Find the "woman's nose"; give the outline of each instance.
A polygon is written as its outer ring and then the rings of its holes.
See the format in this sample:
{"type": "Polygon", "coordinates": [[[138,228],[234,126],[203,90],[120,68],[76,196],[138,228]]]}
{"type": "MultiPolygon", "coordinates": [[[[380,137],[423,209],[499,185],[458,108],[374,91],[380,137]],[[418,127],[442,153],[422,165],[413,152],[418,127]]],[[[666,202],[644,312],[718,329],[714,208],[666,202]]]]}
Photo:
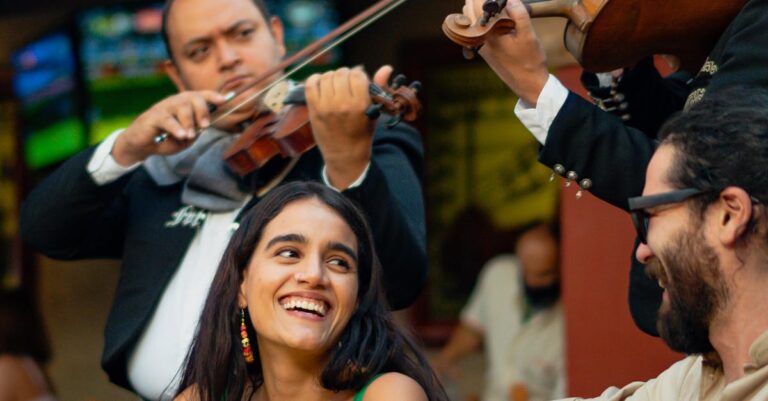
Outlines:
{"type": "Polygon", "coordinates": [[[326,279],[325,270],[323,267],[322,260],[306,260],[294,275],[297,282],[308,284],[313,287],[318,285],[325,284],[326,279]]]}

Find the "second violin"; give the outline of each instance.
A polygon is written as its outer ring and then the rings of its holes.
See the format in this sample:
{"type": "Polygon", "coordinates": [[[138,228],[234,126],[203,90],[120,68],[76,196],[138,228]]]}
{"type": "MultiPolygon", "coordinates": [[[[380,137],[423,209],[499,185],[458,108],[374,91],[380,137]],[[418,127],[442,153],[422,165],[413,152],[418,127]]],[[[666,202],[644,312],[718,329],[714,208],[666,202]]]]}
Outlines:
{"type": "MultiPolygon", "coordinates": [[[[681,68],[693,71],[698,71],[720,34],[745,4],[745,0],[704,2],[691,0],[524,0],[524,4],[531,17],[546,17],[557,16],[569,18],[564,35],[565,47],[585,69],[595,72],[607,71],[633,65],[642,58],[656,54],[676,55],[681,59],[681,68]]],[[[443,23],[443,31],[451,40],[465,48],[465,55],[470,56],[481,46],[490,33],[514,30],[514,22],[504,8],[507,0],[486,0],[483,6],[484,15],[474,21],[462,14],[450,14],[443,23]]]]}

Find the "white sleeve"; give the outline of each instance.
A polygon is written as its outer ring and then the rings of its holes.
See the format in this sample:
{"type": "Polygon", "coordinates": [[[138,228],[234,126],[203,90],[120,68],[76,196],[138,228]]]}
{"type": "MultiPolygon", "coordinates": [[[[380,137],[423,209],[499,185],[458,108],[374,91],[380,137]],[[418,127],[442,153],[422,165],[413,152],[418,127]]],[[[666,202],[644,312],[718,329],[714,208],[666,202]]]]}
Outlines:
{"type": "MultiPolygon", "coordinates": [[[[358,178],[347,187],[347,189],[354,188],[360,186],[366,177],[368,171],[370,167],[370,161],[358,178]]],[[[324,165],[321,172],[321,176],[324,184],[338,192],[342,191],[332,185],[331,184],[326,170],[326,166],[324,165]]]]}
{"type": "Polygon", "coordinates": [[[545,145],[547,134],[555,118],[565,102],[569,92],[551,73],[546,83],[540,94],[536,106],[531,106],[519,99],[516,105],[514,111],[519,119],[534,136],[540,144],[545,145]]]}
{"type": "Polygon", "coordinates": [[[136,163],[128,167],[124,167],[117,163],[111,154],[112,149],[117,138],[123,131],[123,128],[112,133],[99,144],[87,166],[87,171],[98,185],[105,185],[114,181],[137,168],[142,163],[136,163]]]}

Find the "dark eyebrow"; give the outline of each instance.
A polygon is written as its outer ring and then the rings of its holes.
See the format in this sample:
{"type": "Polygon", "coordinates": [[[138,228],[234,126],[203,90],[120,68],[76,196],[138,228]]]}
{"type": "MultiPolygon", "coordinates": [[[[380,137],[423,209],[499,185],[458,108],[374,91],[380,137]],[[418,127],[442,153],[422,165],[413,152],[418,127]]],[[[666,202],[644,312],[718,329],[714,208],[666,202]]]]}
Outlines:
{"type": "Polygon", "coordinates": [[[351,258],[352,258],[355,263],[359,263],[358,262],[357,256],[355,251],[346,245],[338,242],[333,242],[328,245],[330,249],[345,253],[346,254],[351,258]]]}
{"type": "MultiPolygon", "coordinates": [[[[253,27],[258,26],[258,22],[250,19],[243,19],[237,21],[224,31],[224,35],[230,35],[245,25],[249,25],[253,27]]],[[[190,40],[185,44],[183,45],[182,50],[185,51],[191,46],[193,46],[199,43],[205,43],[211,40],[210,36],[202,36],[200,37],[196,37],[190,40]]]]}
{"type": "Polygon", "coordinates": [[[271,239],[266,245],[265,249],[269,249],[276,244],[282,242],[291,242],[300,243],[304,244],[308,242],[306,238],[302,235],[298,234],[286,234],[284,235],[279,235],[271,239]]]}
{"type": "Polygon", "coordinates": [[[255,27],[259,24],[256,21],[248,19],[242,19],[244,20],[239,20],[234,23],[228,28],[225,30],[225,34],[228,35],[233,33],[239,29],[244,25],[249,25],[253,27],[255,27]]]}

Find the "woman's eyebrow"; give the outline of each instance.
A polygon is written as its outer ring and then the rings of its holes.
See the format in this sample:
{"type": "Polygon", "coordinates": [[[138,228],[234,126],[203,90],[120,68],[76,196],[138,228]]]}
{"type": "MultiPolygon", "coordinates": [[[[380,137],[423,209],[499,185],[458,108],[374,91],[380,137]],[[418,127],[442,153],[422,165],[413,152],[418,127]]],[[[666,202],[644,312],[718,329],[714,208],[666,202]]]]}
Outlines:
{"type": "Polygon", "coordinates": [[[273,238],[267,243],[266,247],[267,249],[278,243],[283,242],[291,242],[300,243],[304,244],[308,242],[306,237],[300,234],[286,234],[282,235],[279,235],[273,238]]]}
{"type": "Polygon", "coordinates": [[[332,242],[329,244],[329,248],[333,250],[339,251],[346,254],[351,258],[353,259],[356,264],[358,261],[356,253],[353,249],[346,245],[342,243],[338,242],[332,242]]]}

